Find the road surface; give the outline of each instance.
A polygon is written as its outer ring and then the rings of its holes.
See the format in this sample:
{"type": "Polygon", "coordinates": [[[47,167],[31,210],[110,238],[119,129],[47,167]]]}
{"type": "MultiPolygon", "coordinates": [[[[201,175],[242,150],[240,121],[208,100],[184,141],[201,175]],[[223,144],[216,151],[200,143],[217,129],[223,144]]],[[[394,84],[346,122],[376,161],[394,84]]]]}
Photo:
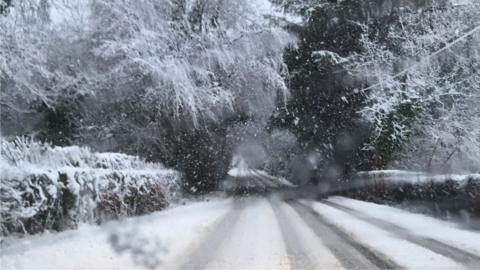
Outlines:
{"type": "Polygon", "coordinates": [[[301,200],[284,201],[277,196],[263,197],[221,198],[174,207],[166,211],[147,216],[108,223],[103,226],[82,226],[78,230],[55,234],[36,236],[26,239],[6,239],[0,249],[0,269],[130,269],[134,268],[161,269],[398,269],[402,268],[421,269],[480,269],[480,232],[466,230],[450,223],[386,206],[340,197],[334,197],[323,201],[301,200]]]}

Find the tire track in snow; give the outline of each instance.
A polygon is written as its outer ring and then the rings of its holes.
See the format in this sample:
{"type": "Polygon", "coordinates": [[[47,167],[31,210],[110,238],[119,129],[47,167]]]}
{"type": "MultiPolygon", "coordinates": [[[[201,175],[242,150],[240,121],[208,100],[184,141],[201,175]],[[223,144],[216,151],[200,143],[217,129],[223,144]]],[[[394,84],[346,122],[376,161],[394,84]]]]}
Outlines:
{"type": "Polygon", "coordinates": [[[307,254],[309,253],[305,247],[302,243],[300,239],[297,231],[295,230],[294,225],[285,212],[282,210],[280,205],[284,202],[279,200],[273,201],[270,197],[269,199],[270,204],[275,214],[278,223],[283,237],[286,245],[286,249],[287,255],[291,265],[292,269],[315,269],[319,267],[318,265],[316,266],[311,260],[307,254]]]}
{"type": "Polygon", "coordinates": [[[442,255],[468,267],[474,269],[480,269],[480,256],[474,254],[431,238],[419,236],[412,233],[406,229],[388,221],[380,219],[370,216],[352,208],[333,202],[324,199],[321,203],[322,203],[352,215],[355,217],[384,230],[391,232],[398,236],[400,238],[428,249],[438,254],[442,255]]]}
{"type": "Polygon", "coordinates": [[[275,213],[275,217],[285,242],[286,255],[290,263],[291,269],[344,269],[343,265],[336,257],[333,253],[306,223],[291,206],[283,201],[276,199],[274,200],[270,199],[271,206],[275,213]]]}
{"type": "Polygon", "coordinates": [[[289,202],[290,204],[299,214],[315,233],[318,237],[322,239],[325,244],[332,252],[346,269],[400,269],[401,267],[397,265],[385,256],[361,244],[336,226],[330,223],[324,218],[317,213],[310,207],[298,202],[289,202]]]}
{"type": "Polygon", "coordinates": [[[273,210],[267,199],[263,196],[252,196],[248,198],[247,209],[241,213],[239,219],[235,225],[232,233],[227,240],[222,243],[221,247],[216,250],[216,256],[207,265],[207,269],[279,269],[291,269],[286,250],[286,246],[273,210]]]}
{"type": "Polygon", "coordinates": [[[213,260],[216,255],[216,251],[220,248],[225,240],[229,238],[229,236],[233,231],[234,226],[237,222],[241,213],[247,207],[247,202],[241,198],[235,200],[233,208],[229,213],[225,215],[219,223],[213,228],[209,234],[205,236],[203,241],[187,256],[188,260],[181,265],[178,269],[207,269],[208,263],[213,260]]]}

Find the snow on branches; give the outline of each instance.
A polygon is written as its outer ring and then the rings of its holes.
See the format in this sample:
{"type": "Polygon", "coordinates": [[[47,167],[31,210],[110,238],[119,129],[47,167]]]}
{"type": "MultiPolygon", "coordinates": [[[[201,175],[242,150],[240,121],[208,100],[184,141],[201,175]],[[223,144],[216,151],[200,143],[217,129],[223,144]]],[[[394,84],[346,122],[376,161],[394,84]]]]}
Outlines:
{"type": "Polygon", "coordinates": [[[468,3],[463,5],[440,6],[418,11],[406,9],[390,16],[390,22],[387,29],[373,25],[365,25],[362,41],[363,53],[351,57],[351,71],[362,76],[371,86],[363,90],[369,100],[369,105],[362,111],[363,115],[373,123],[374,129],[371,146],[374,148],[388,140],[389,146],[401,151],[390,158],[394,165],[407,168],[464,172],[478,172],[480,168],[480,91],[480,77],[478,73],[480,60],[480,31],[475,31],[480,25],[480,3],[468,3]]]}
{"type": "Polygon", "coordinates": [[[125,122],[118,112],[109,112],[109,105],[134,103],[151,113],[152,122],[167,117],[173,121],[187,121],[197,128],[207,121],[221,121],[226,112],[240,111],[249,114],[258,114],[262,117],[272,111],[278,94],[286,96],[288,92],[283,79],[285,70],[282,63],[283,47],[293,39],[280,27],[271,27],[264,14],[268,9],[256,8],[268,5],[268,0],[246,1],[167,0],[117,1],[102,0],[94,1],[57,1],[29,0],[19,2],[4,16],[0,16],[0,43],[2,91],[1,102],[5,106],[4,117],[25,113],[37,112],[40,106],[54,109],[60,104],[75,104],[76,111],[73,117],[79,122],[78,127],[99,132],[106,125],[110,129],[134,131],[135,127],[115,126],[116,120],[125,122]],[[111,115],[102,119],[97,114],[111,115]]]}

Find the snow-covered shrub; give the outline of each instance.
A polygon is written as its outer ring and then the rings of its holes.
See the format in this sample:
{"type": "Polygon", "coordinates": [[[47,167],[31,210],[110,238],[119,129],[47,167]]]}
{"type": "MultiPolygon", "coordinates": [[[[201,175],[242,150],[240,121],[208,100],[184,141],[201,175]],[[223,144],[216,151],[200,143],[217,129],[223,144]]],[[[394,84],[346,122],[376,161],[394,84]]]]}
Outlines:
{"type": "Polygon", "coordinates": [[[48,144],[18,138],[11,143],[1,138],[1,148],[0,167],[2,172],[0,176],[1,224],[1,233],[5,235],[13,232],[26,233],[34,233],[46,230],[60,230],[75,226],[80,222],[100,222],[106,218],[115,218],[128,215],[139,215],[159,210],[167,206],[177,193],[180,176],[178,172],[168,169],[157,163],[148,163],[140,158],[116,153],[93,153],[88,148],[76,147],[54,147],[48,144]]]}
{"type": "Polygon", "coordinates": [[[161,170],[166,168],[158,163],[149,163],[140,157],[132,156],[120,153],[92,153],[89,148],[76,146],[62,147],[52,147],[50,144],[32,140],[25,137],[18,137],[11,142],[1,139],[2,151],[2,158],[11,164],[18,166],[25,164],[33,164],[39,167],[48,167],[52,168],[59,167],[67,167],[108,169],[117,170],[128,169],[137,170],[141,169],[161,170]]]}

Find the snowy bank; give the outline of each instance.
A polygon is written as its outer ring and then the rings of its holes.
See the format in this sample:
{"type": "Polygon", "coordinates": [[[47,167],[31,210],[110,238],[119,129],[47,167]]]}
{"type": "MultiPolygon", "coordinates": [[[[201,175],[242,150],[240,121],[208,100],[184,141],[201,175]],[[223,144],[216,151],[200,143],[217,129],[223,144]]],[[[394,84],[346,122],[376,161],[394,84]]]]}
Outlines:
{"type": "Polygon", "coordinates": [[[395,170],[379,170],[381,171],[360,172],[355,175],[346,184],[346,194],[359,199],[382,203],[397,204],[401,204],[410,209],[446,217],[465,215],[469,216],[480,217],[480,174],[464,174],[466,175],[453,174],[437,175],[424,172],[415,172],[395,170]]]}
{"type": "Polygon", "coordinates": [[[47,230],[60,230],[76,227],[79,222],[100,222],[106,219],[117,218],[121,216],[140,215],[163,209],[178,191],[178,181],[181,175],[176,171],[168,169],[157,163],[148,163],[140,158],[117,153],[93,153],[88,148],[76,147],[56,147],[46,144],[19,138],[11,143],[1,138],[0,171],[0,202],[0,234],[5,235],[12,233],[35,233],[47,230]]]}
{"type": "Polygon", "coordinates": [[[61,233],[37,235],[22,239],[11,237],[5,239],[4,243],[0,245],[0,268],[4,270],[9,269],[169,269],[177,269],[185,256],[199,245],[208,234],[213,232],[215,227],[233,207],[233,201],[229,199],[211,199],[207,202],[197,202],[182,206],[174,206],[164,211],[154,213],[140,217],[128,218],[121,221],[113,221],[99,226],[81,225],[76,231],[66,231],[61,233]]]}

